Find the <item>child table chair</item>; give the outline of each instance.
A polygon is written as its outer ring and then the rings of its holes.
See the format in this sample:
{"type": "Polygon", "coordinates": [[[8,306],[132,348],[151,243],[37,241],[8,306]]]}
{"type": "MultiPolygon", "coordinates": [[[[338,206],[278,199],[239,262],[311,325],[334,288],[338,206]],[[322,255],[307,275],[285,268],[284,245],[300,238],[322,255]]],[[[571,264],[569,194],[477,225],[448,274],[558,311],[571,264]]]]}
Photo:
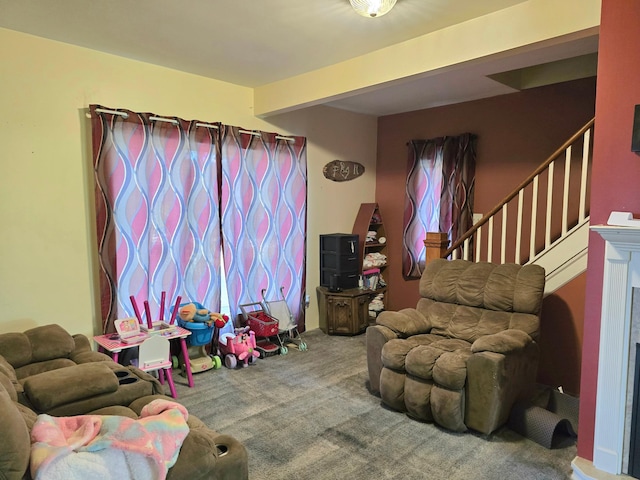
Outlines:
{"type": "Polygon", "coordinates": [[[160,335],[152,335],[139,345],[138,366],[139,369],[146,372],[158,371],[160,382],[163,383],[165,375],[170,388],[171,394],[173,398],[178,398],[172,376],[172,361],[170,351],[170,343],[168,339],[160,335]]]}

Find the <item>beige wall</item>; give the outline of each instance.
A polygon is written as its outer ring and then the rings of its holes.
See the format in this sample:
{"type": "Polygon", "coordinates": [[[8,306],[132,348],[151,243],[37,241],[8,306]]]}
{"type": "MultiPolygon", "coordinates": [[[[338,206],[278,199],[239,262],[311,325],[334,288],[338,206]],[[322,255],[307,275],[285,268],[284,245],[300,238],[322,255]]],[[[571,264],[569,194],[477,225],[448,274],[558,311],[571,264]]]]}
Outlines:
{"type": "Polygon", "coordinates": [[[95,334],[100,328],[96,277],[97,261],[92,198],[93,188],[90,149],[90,124],[86,114],[88,105],[92,103],[208,122],[218,121],[247,128],[307,136],[308,140],[308,262],[307,287],[312,301],[307,314],[307,329],[318,328],[318,318],[315,291],[318,281],[318,234],[350,230],[360,203],[373,201],[375,192],[376,118],[323,107],[315,107],[263,120],[253,116],[253,93],[251,89],[43,39],[0,28],[0,111],[1,115],[0,138],[0,273],[0,332],[19,331],[38,325],[57,323],[74,333],[95,334]],[[322,166],[334,159],[355,160],[365,165],[366,173],[359,179],[345,183],[330,182],[322,176],[322,166]]]}

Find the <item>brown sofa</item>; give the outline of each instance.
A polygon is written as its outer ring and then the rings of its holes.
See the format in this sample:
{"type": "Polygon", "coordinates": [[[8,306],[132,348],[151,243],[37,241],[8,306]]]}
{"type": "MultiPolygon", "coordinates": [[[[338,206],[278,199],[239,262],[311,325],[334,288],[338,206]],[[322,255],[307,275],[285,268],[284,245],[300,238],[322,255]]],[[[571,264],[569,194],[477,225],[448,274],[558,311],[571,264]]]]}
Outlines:
{"type": "Polygon", "coordinates": [[[366,331],[370,391],[380,395],[383,403],[418,420],[434,422],[450,430],[463,431],[470,429],[489,434],[506,422],[515,401],[524,399],[534,393],[539,353],[536,341],[539,333],[539,319],[545,280],[544,268],[534,265],[522,266],[514,264],[497,265],[489,263],[439,259],[427,264],[419,284],[420,300],[415,308],[383,312],[366,331]]]}
{"type": "MultiPolygon", "coordinates": [[[[116,415],[137,419],[145,405],[157,398],[172,399],[159,394],[162,387],[155,378],[134,367],[124,367],[112,361],[110,357],[91,350],[89,340],[81,335],[71,336],[58,325],[47,325],[19,333],[0,334],[0,421],[4,434],[0,440],[0,479],[31,479],[29,464],[31,449],[30,432],[39,413],[45,413],[54,416],[72,416],[85,414],[104,415],[116,415]]],[[[187,423],[190,431],[183,442],[176,462],[166,476],[170,479],[248,479],[248,461],[246,448],[231,436],[221,435],[208,428],[197,417],[189,416],[187,423]]]]}
{"type": "Polygon", "coordinates": [[[134,367],[125,367],[113,362],[110,356],[92,350],[88,339],[83,335],[71,335],[58,325],[45,325],[24,332],[0,334],[0,371],[12,379],[19,401],[37,413],[46,413],[59,416],[81,414],[108,406],[119,405],[126,406],[136,399],[148,395],[163,393],[162,387],[155,378],[134,367]]]}

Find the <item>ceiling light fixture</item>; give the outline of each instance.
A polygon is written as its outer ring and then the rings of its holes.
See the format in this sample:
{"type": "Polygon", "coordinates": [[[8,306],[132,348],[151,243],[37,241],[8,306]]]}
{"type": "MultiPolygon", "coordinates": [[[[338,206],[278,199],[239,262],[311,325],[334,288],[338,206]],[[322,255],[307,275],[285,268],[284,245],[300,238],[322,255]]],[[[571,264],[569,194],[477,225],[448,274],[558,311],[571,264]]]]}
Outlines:
{"type": "Polygon", "coordinates": [[[356,12],[364,17],[373,18],[382,16],[389,12],[394,6],[397,0],[349,0],[351,5],[356,12]]]}

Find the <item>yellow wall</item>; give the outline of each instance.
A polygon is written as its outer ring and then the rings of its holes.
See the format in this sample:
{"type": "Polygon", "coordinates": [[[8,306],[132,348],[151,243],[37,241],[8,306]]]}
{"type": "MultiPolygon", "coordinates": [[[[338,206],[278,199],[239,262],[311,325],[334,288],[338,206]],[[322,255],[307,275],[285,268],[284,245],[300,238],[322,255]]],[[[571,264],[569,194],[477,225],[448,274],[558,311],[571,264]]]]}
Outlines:
{"type": "Polygon", "coordinates": [[[0,30],[0,179],[0,332],[20,331],[39,325],[58,323],[71,333],[98,334],[101,322],[98,304],[96,239],[93,206],[93,175],[91,167],[90,121],[86,115],[88,105],[94,103],[106,106],[211,122],[217,121],[246,128],[307,136],[308,141],[308,196],[307,287],[312,303],[307,313],[307,329],[318,328],[318,316],[314,290],[318,284],[318,237],[319,233],[350,232],[360,203],[375,201],[376,118],[318,106],[261,120],[253,115],[253,91],[247,88],[93,51],[4,29],[0,30]],[[357,180],[335,184],[322,176],[322,166],[335,159],[358,161],[366,167],[366,173],[357,180]]]}
{"type": "Polygon", "coordinates": [[[255,88],[255,114],[262,116],[277,112],[289,111],[304,105],[313,105],[341,98],[351,92],[363,89],[370,91],[395,83],[449,69],[457,68],[466,63],[497,56],[507,57],[522,48],[539,48],[562,40],[583,38],[595,34],[599,26],[601,0],[525,0],[512,6],[457,24],[354,58],[255,88]]]}

